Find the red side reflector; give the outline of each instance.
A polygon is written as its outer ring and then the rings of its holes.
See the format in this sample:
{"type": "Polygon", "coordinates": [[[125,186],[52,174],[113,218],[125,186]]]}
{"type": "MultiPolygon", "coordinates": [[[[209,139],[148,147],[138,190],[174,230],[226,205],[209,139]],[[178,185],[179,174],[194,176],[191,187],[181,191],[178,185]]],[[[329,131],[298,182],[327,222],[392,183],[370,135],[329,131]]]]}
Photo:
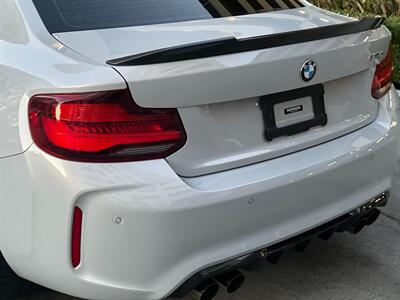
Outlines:
{"type": "Polygon", "coordinates": [[[372,95],[375,99],[379,99],[388,93],[392,86],[394,72],[393,57],[392,48],[390,48],[388,53],[384,60],[377,66],[372,86],[372,95]]]}
{"type": "Polygon", "coordinates": [[[81,247],[82,231],[83,213],[81,209],[77,207],[74,208],[73,219],[72,227],[71,244],[71,256],[72,266],[75,268],[79,266],[81,262],[81,247]]]}
{"type": "Polygon", "coordinates": [[[107,162],[130,161],[163,158],[171,154],[184,145],[186,137],[180,118],[176,109],[148,109],[138,107],[134,102],[128,89],[115,91],[71,94],[49,94],[37,95],[31,98],[29,104],[29,122],[32,136],[35,143],[45,152],[64,159],[92,162],[107,162]]]}

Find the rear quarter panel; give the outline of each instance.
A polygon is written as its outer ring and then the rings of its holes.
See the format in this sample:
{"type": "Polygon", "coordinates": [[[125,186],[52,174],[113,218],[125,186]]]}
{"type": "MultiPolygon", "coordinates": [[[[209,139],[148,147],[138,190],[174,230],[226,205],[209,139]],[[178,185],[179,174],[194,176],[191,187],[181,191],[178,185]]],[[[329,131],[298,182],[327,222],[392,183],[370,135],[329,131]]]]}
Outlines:
{"type": "Polygon", "coordinates": [[[118,73],[109,67],[93,62],[62,45],[48,33],[31,1],[6,0],[0,2],[0,158],[11,156],[24,152],[32,143],[28,126],[27,105],[30,97],[36,94],[58,92],[84,92],[100,90],[109,90],[126,88],[126,85],[118,73]]]}

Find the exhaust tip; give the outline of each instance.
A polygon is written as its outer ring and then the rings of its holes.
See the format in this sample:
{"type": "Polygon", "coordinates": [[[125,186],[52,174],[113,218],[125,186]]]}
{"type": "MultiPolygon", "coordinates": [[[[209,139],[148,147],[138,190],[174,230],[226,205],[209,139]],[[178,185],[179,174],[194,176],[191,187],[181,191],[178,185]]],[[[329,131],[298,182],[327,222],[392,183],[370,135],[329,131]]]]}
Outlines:
{"type": "Polygon", "coordinates": [[[233,293],[239,289],[240,289],[243,284],[245,280],[245,277],[241,272],[237,271],[233,271],[226,274],[216,277],[216,281],[226,288],[227,293],[233,293]]]}
{"type": "Polygon", "coordinates": [[[350,232],[354,234],[357,234],[364,229],[364,228],[367,224],[368,220],[365,218],[360,218],[349,230],[350,232]]]}
{"type": "Polygon", "coordinates": [[[195,300],[210,300],[214,298],[217,294],[219,290],[219,287],[218,283],[213,280],[207,280],[201,284],[190,293],[190,296],[195,300]]]}
{"type": "Polygon", "coordinates": [[[367,216],[366,215],[367,221],[366,225],[368,226],[373,224],[374,223],[376,222],[379,217],[381,213],[380,210],[376,209],[372,210],[367,216]]]}
{"type": "Polygon", "coordinates": [[[245,276],[241,273],[237,275],[228,286],[227,288],[227,292],[230,293],[232,293],[240,289],[242,286],[245,280],[245,276]]]}

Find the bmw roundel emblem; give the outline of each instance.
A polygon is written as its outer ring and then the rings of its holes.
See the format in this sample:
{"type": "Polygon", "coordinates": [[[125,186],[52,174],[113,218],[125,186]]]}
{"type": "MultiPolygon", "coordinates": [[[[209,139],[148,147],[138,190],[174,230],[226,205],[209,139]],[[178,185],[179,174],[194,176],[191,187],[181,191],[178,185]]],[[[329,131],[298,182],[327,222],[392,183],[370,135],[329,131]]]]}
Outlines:
{"type": "Polygon", "coordinates": [[[317,66],[315,62],[311,60],[307,60],[303,65],[301,69],[301,77],[303,81],[308,82],[312,80],[315,76],[317,71],[317,66]]]}

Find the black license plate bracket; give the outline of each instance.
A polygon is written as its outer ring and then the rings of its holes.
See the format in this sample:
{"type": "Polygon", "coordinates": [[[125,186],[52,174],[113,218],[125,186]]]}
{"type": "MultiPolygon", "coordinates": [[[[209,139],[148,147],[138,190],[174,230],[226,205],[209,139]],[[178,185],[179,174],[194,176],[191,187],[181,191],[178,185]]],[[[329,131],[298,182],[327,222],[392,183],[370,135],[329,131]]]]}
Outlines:
{"type": "Polygon", "coordinates": [[[316,85],[274,94],[260,97],[260,107],[263,113],[264,125],[265,125],[264,136],[267,141],[271,141],[278,137],[285,136],[289,136],[303,132],[308,131],[310,128],[318,126],[326,126],[328,119],[325,110],[324,96],[325,92],[322,84],[316,85]],[[275,104],[286,102],[306,97],[311,97],[313,110],[314,114],[314,118],[312,119],[297,123],[287,126],[278,128],[276,122],[274,108],[275,104]]]}

